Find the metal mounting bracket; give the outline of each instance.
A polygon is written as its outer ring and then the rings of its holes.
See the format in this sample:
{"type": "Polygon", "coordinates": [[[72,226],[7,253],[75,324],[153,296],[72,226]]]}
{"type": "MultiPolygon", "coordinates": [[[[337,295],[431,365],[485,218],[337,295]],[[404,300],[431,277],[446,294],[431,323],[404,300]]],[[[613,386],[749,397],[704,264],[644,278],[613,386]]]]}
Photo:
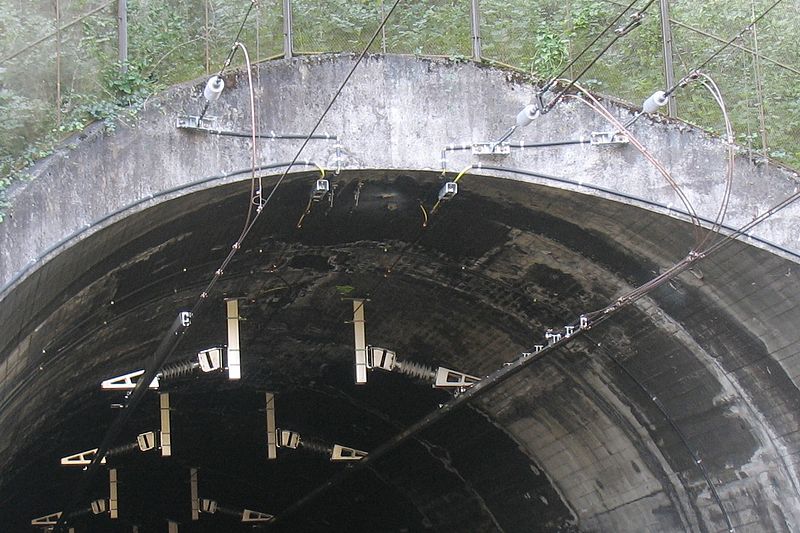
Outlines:
{"type": "Polygon", "coordinates": [[[629,143],[629,139],[626,134],[618,132],[604,132],[592,132],[590,135],[590,145],[626,145],[629,143]]]}
{"type": "Polygon", "coordinates": [[[210,116],[204,117],[189,115],[182,115],[177,117],[176,123],[176,127],[181,129],[204,130],[217,130],[217,117],[210,116]]]}
{"type": "Polygon", "coordinates": [[[62,514],[62,512],[55,513],[32,519],[31,521],[31,525],[39,527],[43,527],[47,528],[57,525],[58,521],[62,514]]]}
{"type": "Polygon", "coordinates": [[[457,388],[461,389],[469,387],[480,381],[480,378],[442,367],[437,368],[434,387],[441,388],[457,388]]]}
{"type": "Polygon", "coordinates": [[[509,155],[511,151],[509,143],[505,142],[498,143],[494,142],[478,142],[472,144],[472,155],[509,155]]]}
{"type": "Polygon", "coordinates": [[[239,329],[239,323],[240,319],[239,310],[239,298],[225,298],[227,315],[226,316],[227,322],[228,344],[227,354],[228,374],[229,379],[234,380],[241,378],[241,359],[239,329]]]}
{"type": "Polygon", "coordinates": [[[268,522],[272,521],[275,517],[269,514],[251,510],[245,508],[242,513],[242,522],[268,522]]]}
{"type": "MultiPolygon", "coordinates": [[[[139,370],[108,379],[101,382],[101,388],[105,390],[133,390],[137,383],[136,379],[142,376],[145,372],[145,370],[139,370]]],[[[159,389],[159,379],[156,375],[148,387],[154,389],[159,389]]]]}
{"type": "Polygon", "coordinates": [[[368,453],[363,451],[337,444],[334,444],[331,455],[331,461],[335,462],[338,461],[357,461],[362,459],[368,455],[368,453]]]}
{"type": "MultiPolygon", "coordinates": [[[[98,450],[98,447],[93,449],[89,450],[64,457],[60,459],[60,464],[66,466],[88,466],[92,461],[98,450]]],[[[101,460],[101,464],[106,464],[106,459],[104,456],[101,460]]]]}
{"type": "Polygon", "coordinates": [[[365,334],[365,300],[361,299],[353,299],[353,319],[354,331],[355,353],[355,380],[356,384],[365,384],[367,381],[367,348],[365,334]]]}

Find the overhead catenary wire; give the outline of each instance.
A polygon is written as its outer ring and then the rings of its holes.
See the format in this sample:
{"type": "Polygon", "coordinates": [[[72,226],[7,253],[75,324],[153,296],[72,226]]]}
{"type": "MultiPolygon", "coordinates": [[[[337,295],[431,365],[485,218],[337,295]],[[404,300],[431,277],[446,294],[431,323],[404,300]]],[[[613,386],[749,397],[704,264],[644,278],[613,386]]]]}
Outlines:
{"type": "Polygon", "coordinates": [[[251,0],[248,8],[239,27],[236,35],[233,40],[233,44],[227,56],[219,70],[217,76],[221,77],[225,70],[231,63],[235,55],[237,45],[240,41],[241,36],[251,12],[257,3],[257,0],[251,0]]]}
{"type": "MultiPolygon", "coordinates": [[[[252,200],[249,206],[245,225],[239,237],[222,263],[198,297],[191,309],[191,314],[195,315],[207,300],[210,292],[215,285],[249,233],[283,181],[296,163],[305,148],[350,80],[355,71],[361,63],[382,29],[397,7],[401,0],[396,0],[361,53],[296,153],[265,199],[261,195],[259,189],[257,212],[252,216],[252,200]]],[[[69,507],[74,507],[79,497],[84,493],[100,464],[106,451],[112,444],[146,391],[149,383],[161,367],[168,356],[172,354],[190,326],[183,327],[173,340],[173,326],[163,339],[157,354],[132,392],[128,402],[107,432],[99,449],[85,475],[81,478],[82,488],[74,493],[76,499],[69,507]]],[[[234,56],[236,49],[240,47],[247,52],[238,40],[251,11],[256,2],[252,0],[227,59],[220,70],[220,76],[234,56]]],[[[55,531],[62,531],[67,513],[65,511],[55,527],[55,531]]],[[[255,183],[256,160],[253,155],[251,189],[255,183]]],[[[255,123],[252,125],[253,144],[255,148],[255,123]]],[[[248,77],[253,76],[248,64],[248,77]]],[[[252,99],[252,83],[250,89],[252,99]]],[[[255,120],[254,112],[251,119],[255,120]]]]}
{"type": "Polygon", "coordinates": [[[564,76],[581,57],[587,52],[610,30],[615,26],[618,22],[634,5],[639,0],[632,0],[603,30],[595,36],[595,38],[588,44],[565,66],[542,87],[541,92],[543,93],[550,89],[556,81],[564,76]]]}
{"type": "MultiPolygon", "coordinates": [[[[440,410],[436,411],[414,424],[371,452],[369,456],[353,466],[360,469],[368,465],[428,427],[454,410],[459,408],[472,398],[491,388],[498,383],[528,364],[543,357],[553,345],[533,354],[525,352],[510,365],[502,368],[469,389],[459,397],[443,406],[440,410]]],[[[319,486],[279,515],[276,520],[282,520],[290,516],[328,490],[342,481],[350,472],[343,472],[319,486]]],[[[632,297],[614,302],[601,312],[594,315],[592,323],[593,327],[608,319],[613,314],[642,296],[647,293],[632,292],[632,297]]],[[[680,263],[669,272],[676,276],[682,268],[688,268],[688,264],[696,258],[691,256],[684,262],[680,263]]],[[[469,165],[457,175],[456,180],[464,176],[473,166],[469,165]]],[[[649,290],[655,289],[659,283],[649,284],[649,290]]],[[[432,213],[436,212],[435,205],[432,213]]],[[[399,256],[395,263],[399,261],[399,256]]]]}
{"type": "Polygon", "coordinates": [[[165,363],[177,349],[181,339],[185,336],[188,326],[184,319],[183,312],[175,319],[145,366],[145,371],[131,393],[124,407],[106,432],[91,462],[80,479],[77,490],[72,492],[69,502],[54,527],[54,531],[58,532],[64,529],[66,520],[74,508],[82,501],[90,486],[106,455],[127,424],[136,408],[148,391],[149,385],[165,363]]]}
{"type": "MultiPolygon", "coordinates": [[[[724,100],[718,87],[712,78],[707,74],[698,72],[696,76],[712,97],[720,109],[725,125],[725,136],[727,156],[724,181],[725,187],[719,208],[709,231],[702,237],[697,233],[695,239],[695,244],[689,255],[693,256],[702,253],[704,247],[721,228],[726,215],[732,189],[733,172],[735,161],[735,150],[733,128],[724,100]]],[[[623,125],[609,112],[602,105],[593,95],[581,87],[577,86],[581,94],[589,100],[588,106],[602,116],[614,126],[627,135],[630,141],[656,168],[668,181],[687,209],[698,231],[701,226],[700,219],[679,184],[672,178],[671,174],[638,140],[627,128],[632,121],[623,125]]],[[[582,99],[577,98],[582,102],[588,103],[582,99]]]]}
{"type": "Polygon", "coordinates": [[[687,437],[675,420],[669,413],[661,400],[638,378],[615,356],[587,333],[586,338],[596,351],[600,352],[636,384],[639,389],[651,400],[681,441],[690,456],[695,467],[699,470],[724,518],[730,533],[734,531],[733,524],[707,469],[702,460],[690,445],[687,437]]]}
{"type": "Polygon", "coordinates": [[[589,107],[605,119],[619,131],[626,134],[630,142],[651,164],[665,179],[683,204],[690,216],[692,221],[696,228],[695,242],[699,243],[699,234],[700,222],[696,212],[690,201],[674,178],[669,170],[656,158],[647,149],[631,132],[588,91],[578,84],[574,84],[583,98],[575,96],[573,98],[589,107]]]}
{"type": "Polygon", "coordinates": [[[0,59],[0,65],[15,58],[47,40],[57,36],[61,32],[69,28],[102,10],[107,8],[113,4],[116,4],[118,0],[112,0],[102,4],[64,25],[60,26],[54,31],[28,44],[22,48],[0,59]]]}
{"type": "Polygon", "coordinates": [[[232,247],[228,255],[217,270],[200,296],[193,309],[199,308],[201,302],[207,298],[210,291],[224,272],[230,262],[241,246],[242,242],[255,224],[263,211],[298,160],[300,156],[344,89],[354,73],[365,57],[367,52],[401,0],[395,0],[392,6],[351,68],[307,136],[302,143],[289,165],[282,173],[267,196],[257,208],[256,213],[244,228],[240,237],[232,247]]]}
{"type": "MultiPolygon", "coordinates": [[[[253,168],[255,169],[255,157],[254,155],[253,168]]],[[[250,69],[249,65],[248,64],[248,74],[250,69]]],[[[253,179],[255,179],[255,171],[254,172],[253,179]]],[[[292,164],[291,163],[289,167],[291,168],[292,164]]],[[[457,177],[456,182],[458,179],[457,177]]],[[[310,135],[309,138],[311,138],[310,135]]],[[[244,225],[247,226],[247,224],[244,225]]],[[[254,143],[255,145],[255,140],[254,143]]],[[[249,64],[249,61],[248,62],[249,64]]],[[[287,171],[288,173],[288,170],[287,171]]],[[[277,188],[277,185],[276,186],[277,188]]]]}
{"type": "Polygon", "coordinates": [[[690,71],[680,80],[673,86],[668,88],[665,92],[665,96],[668,97],[680,87],[689,81],[696,73],[704,68],[737,40],[744,36],[748,32],[752,26],[756,24],[765,17],[784,0],[775,0],[768,8],[763,11],[756,17],[752,19],[744,28],[711,54],[702,62],[696,67],[690,71]]]}
{"type": "MultiPolygon", "coordinates": [[[[217,136],[225,137],[248,138],[252,137],[251,133],[245,132],[225,130],[210,128],[200,128],[186,127],[186,129],[217,136]]],[[[255,137],[258,139],[273,140],[296,140],[305,139],[307,136],[303,134],[286,134],[270,132],[271,133],[256,133],[255,137]]],[[[328,134],[318,134],[311,136],[311,140],[320,140],[337,141],[339,136],[328,134]]]]}
{"type": "MultiPolygon", "coordinates": [[[[800,75],[800,70],[790,66],[773,58],[760,53],[757,54],[753,49],[737,44],[735,41],[729,42],[722,38],[697,27],[673,18],[669,18],[670,23],[718,42],[722,43],[726,43],[730,46],[751,54],[758,55],[759,58],[783,69],[794,73],[800,75]]],[[[621,7],[625,7],[625,4],[614,0],[602,0],[608,3],[621,7]]]]}
{"type": "Polygon", "coordinates": [[[722,114],[725,126],[725,140],[727,145],[726,150],[727,154],[726,161],[725,187],[722,199],[715,220],[714,224],[703,242],[703,246],[707,242],[714,233],[718,232],[722,225],[726,216],[732,190],[733,175],[735,160],[735,140],[731,120],[728,114],[726,106],[720,90],[717,85],[711,77],[704,73],[700,73],[701,82],[704,88],[706,88],[719,107],[722,114]]]}
{"type": "MultiPolygon", "coordinates": [[[[73,499],[56,524],[54,531],[63,531],[66,518],[70,511],[85,494],[104,457],[125,426],[148,389],[149,384],[161,369],[164,364],[176,350],[191,324],[191,317],[197,312],[204,301],[202,297],[197,300],[190,313],[188,322],[184,319],[182,314],[175,319],[172,326],[162,339],[153,356],[145,367],[145,371],[131,393],[124,407],[107,431],[85,474],[81,479],[79,490],[73,492],[73,499]]],[[[238,41],[248,17],[256,1],[252,0],[241,24],[234,43],[220,72],[219,76],[230,63],[237,49],[241,49],[245,57],[248,79],[249,99],[251,115],[251,191],[244,229],[237,243],[243,239],[249,226],[252,216],[253,201],[257,201],[259,212],[262,208],[260,177],[256,174],[257,156],[254,90],[252,80],[252,69],[246,47],[238,41]],[[259,185],[256,192],[257,180],[259,185]]]]}
{"type": "MultiPolygon", "coordinates": [[[[617,32],[612,40],[573,78],[542,108],[541,112],[545,113],[552,109],[564,95],[568,93],[571,88],[586,74],[618,40],[628,34],[627,30],[622,32],[617,32]]],[[[644,13],[656,0],[649,0],[635,15],[641,17],[644,13]]],[[[614,20],[617,22],[624,12],[614,20]]],[[[562,75],[558,75],[555,79],[557,80],[562,75]]],[[[540,94],[546,91],[541,89],[540,94]]],[[[552,85],[548,83],[548,89],[552,85]]],[[[636,2],[632,2],[632,5],[636,2]]]]}
{"type": "MultiPolygon", "coordinates": [[[[607,319],[614,313],[638,300],[690,267],[692,263],[719,249],[726,242],[730,242],[734,237],[728,236],[709,248],[703,253],[698,251],[708,240],[709,233],[704,240],[698,242],[696,234],[695,245],[689,255],[658,276],[597,312],[589,314],[592,318],[592,328],[607,319]]],[[[730,195],[733,163],[733,133],[724,103],[718,88],[710,77],[702,74],[702,83],[720,107],[726,122],[726,138],[728,146],[729,162],[726,172],[726,186],[720,206],[712,226],[712,231],[717,231],[722,227],[730,195]]],[[[431,425],[450,411],[439,410],[429,415],[405,430],[373,452],[356,467],[361,468],[376,460],[395,447],[431,425]]],[[[691,204],[674,181],[667,169],[658,161],[631,135],[635,146],[649,159],[671,184],[684,202],[695,227],[699,227],[699,219],[691,204]]],[[[341,481],[348,473],[341,473],[324,484],[319,486],[280,515],[279,519],[289,516],[341,481]]],[[[483,380],[459,397],[442,407],[458,408],[470,398],[477,395],[487,381],[483,380]]],[[[695,457],[708,485],[724,515],[729,530],[733,530],[730,519],[706,470],[699,460],[695,457]]],[[[624,126],[605,110],[594,97],[586,93],[592,101],[589,105],[625,132],[624,126]]],[[[785,200],[776,209],[762,215],[761,221],[800,197],[799,192],[785,200]]],[[[504,368],[486,379],[501,380],[504,368]]],[[[537,360],[544,356],[549,347],[535,354],[537,360]]],[[[683,437],[678,428],[665,413],[675,429],[683,437]]],[[[458,175],[457,179],[472,167],[466,168],[458,175]]],[[[523,354],[512,366],[527,355],[523,354]]],[[[535,360],[527,354],[531,362],[535,360]]],[[[753,227],[755,222],[746,226],[753,227]]]]}
{"type": "MultiPolygon", "coordinates": [[[[340,472],[298,500],[276,517],[275,522],[280,522],[293,515],[329,490],[338,485],[354,472],[370,465],[402,444],[453,412],[485,393],[531,364],[540,360],[559,348],[564,346],[590,329],[579,329],[573,334],[545,347],[537,352],[523,352],[511,363],[499,369],[486,378],[469,388],[462,394],[416,422],[370,452],[368,456],[352,465],[350,469],[340,472]]],[[[731,235],[713,245],[701,256],[694,257],[691,261],[707,258],[727,243],[733,242],[736,237],[759,224],[783,208],[800,199],[800,190],[774,207],[757,219],[742,227],[731,235]]],[[[591,328],[595,327],[623,308],[644,296],[647,292],[637,292],[635,297],[616,302],[607,307],[605,311],[595,316],[591,323],[591,328]]],[[[670,270],[670,278],[675,276],[691,265],[680,263],[670,270]]],[[[653,290],[662,283],[649,284],[648,292],[653,290]]],[[[662,274],[656,278],[667,282],[662,274]]],[[[509,171],[514,169],[501,169],[509,171]]]]}
{"type": "Polygon", "coordinates": [[[730,46],[753,55],[757,55],[760,59],[792,73],[800,75],[800,70],[784,63],[773,58],[757,52],[750,48],[738,44],[734,41],[730,42],[722,38],[696,27],[670,18],[670,22],[676,25],[718,42],[724,43],[730,46]]]}
{"type": "Polygon", "coordinates": [[[733,166],[733,132],[721,94],[712,79],[704,74],[698,74],[702,79],[704,84],[720,107],[726,122],[726,129],[728,144],[728,162],[726,172],[725,189],[718,212],[710,230],[702,237],[698,232],[701,227],[700,219],[679,184],[672,178],[671,174],[612,114],[606,110],[592,94],[576,84],[579,91],[586,99],[574,97],[587,105],[628,136],[630,141],[654,166],[667,180],[678,195],[690,214],[695,231],[695,242],[686,257],[682,259],[651,280],[628,292],[606,307],[586,314],[589,319],[597,319],[632,303],[670,280],[677,275],[686,270],[696,261],[705,256],[707,252],[705,245],[721,226],[727,209],[731,189],[733,166]]]}

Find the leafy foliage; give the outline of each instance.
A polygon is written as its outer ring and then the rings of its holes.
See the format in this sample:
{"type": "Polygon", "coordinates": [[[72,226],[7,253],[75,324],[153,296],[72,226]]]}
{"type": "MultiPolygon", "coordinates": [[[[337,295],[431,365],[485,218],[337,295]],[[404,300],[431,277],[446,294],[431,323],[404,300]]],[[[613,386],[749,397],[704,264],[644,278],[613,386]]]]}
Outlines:
{"type": "MultiPolygon", "coordinates": [[[[56,141],[98,119],[112,130],[119,121],[131,121],[150,95],[164,87],[217,69],[228,52],[250,1],[246,0],[129,0],[129,55],[125,73],[117,62],[116,8],[114,4],[60,32],[60,40],[50,38],[0,65],[0,195],[14,180],[26,177],[25,167],[50,153],[56,141]]],[[[732,46],[706,68],[717,80],[729,104],[739,141],[759,155],[769,148],[768,155],[800,167],[800,86],[797,82],[800,65],[800,50],[794,37],[798,16],[784,5],[757,25],[757,34],[746,32],[734,45],[758,51],[770,60],[756,60],[753,54],[732,46]]],[[[558,74],[620,11],[626,0],[480,0],[483,57],[518,68],[544,80],[558,74]]],[[[448,56],[457,59],[471,56],[470,0],[405,0],[396,10],[372,51],[379,52],[448,56]]],[[[664,85],[659,13],[656,4],[647,13],[642,25],[618,41],[580,81],[589,87],[637,103],[664,85]]],[[[296,52],[360,51],[389,7],[390,0],[293,0],[294,42],[296,52]]],[[[692,0],[671,0],[676,73],[679,78],[748,24],[753,15],[771,4],[770,0],[697,2],[692,0]]],[[[0,4],[0,57],[8,57],[31,41],[54,31],[57,25],[52,1],[0,4]]],[[[282,51],[281,1],[260,0],[241,36],[255,58],[266,58],[282,51]]],[[[699,89],[678,92],[679,116],[710,129],[722,131],[719,109],[699,89]]],[[[61,0],[61,25],[99,6],[101,0],[61,0]]],[[[609,32],[564,74],[575,77],[614,35],[609,32]]]]}

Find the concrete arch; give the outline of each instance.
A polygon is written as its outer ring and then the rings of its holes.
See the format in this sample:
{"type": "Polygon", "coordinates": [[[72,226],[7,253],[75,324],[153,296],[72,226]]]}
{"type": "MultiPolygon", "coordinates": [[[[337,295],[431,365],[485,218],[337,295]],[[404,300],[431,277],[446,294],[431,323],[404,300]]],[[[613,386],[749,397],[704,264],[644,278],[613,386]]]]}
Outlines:
{"type": "MultiPolygon", "coordinates": [[[[474,157],[458,149],[446,155],[450,173],[471,165],[458,194],[422,232],[420,202],[430,205],[439,189],[443,147],[497,138],[535,88],[515,74],[473,64],[391,56],[367,58],[322,129],[335,138],[312,140],[303,161],[279,190],[259,230],[225,276],[214,304],[226,295],[243,295],[251,323],[263,321],[263,330],[243,328],[255,359],[239,393],[219,384],[178,386],[177,394],[230,392],[220,403],[253,407],[245,393],[271,388],[297,404],[293,422],[316,434],[349,437],[373,448],[443,400],[389,375],[379,391],[363,392],[347,383],[353,334],[331,317],[341,315],[340,286],[369,297],[369,337],[427,361],[485,376],[539,339],[546,327],[558,327],[652,277],[688,252],[692,232],[674,194],[630,146],[567,145],[513,150],[509,156],[474,157]],[[333,206],[316,205],[300,231],[296,226],[318,166],[338,168],[333,206]],[[329,414],[323,422],[307,413],[329,414]]],[[[733,243],[590,334],[520,373],[379,463],[363,489],[344,481],[343,492],[371,505],[345,505],[334,492],[286,520],[289,529],[368,528],[383,522],[396,529],[485,530],[717,531],[723,528],[789,530],[800,528],[798,480],[798,354],[797,207],[793,203],[754,229],[747,243],[733,243]]],[[[18,490],[50,469],[25,463],[23,457],[53,457],[101,438],[107,397],[95,390],[98,379],[136,365],[157,338],[174,309],[191,301],[236,237],[247,201],[248,141],[176,129],[178,114],[198,112],[200,84],[186,84],[153,99],[135,125],[120,125],[113,135],[92,127],[36,168],[37,179],[14,193],[11,217],[0,227],[2,360],[0,364],[0,424],[5,461],[0,486],[3,501],[36,513],[59,499],[55,487],[21,499],[18,490]]],[[[354,60],[348,56],[322,56],[258,65],[259,130],[279,135],[307,131],[354,60]]],[[[714,218],[725,150],[720,141],[679,122],[638,121],[635,132],[675,173],[701,217],[714,218]]],[[[739,158],[727,226],[737,228],[797,191],[797,176],[778,167],[756,167],[739,158]]],[[[582,139],[608,128],[581,103],[564,103],[512,139],[535,143],[582,139]]],[[[227,78],[228,91],[209,111],[221,129],[247,131],[246,78],[239,74],[227,78]]],[[[297,149],[297,140],[266,139],[258,146],[268,188],[297,149]]],[[[187,351],[220,336],[219,313],[209,313],[187,351]]],[[[261,486],[279,516],[303,496],[261,486]]],[[[220,434],[241,435],[248,449],[259,447],[233,418],[212,424],[220,434]]],[[[257,472],[285,476],[298,493],[308,488],[286,466],[260,465],[257,472]]],[[[310,480],[324,481],[332,469],[294,464],[310,480]]],[[[241,484],[258,484],[243,461],[233,468],[241,484]]],[[[187,415],[179,427],[188,434],[202,435],[204,426],[187,415]]],[[[208,448],[187,446],[186,456],[199,462],[208,448]]],[[[243,496],[217,479],[213,488],[232,497],[243,496]]],[[[611,103],[612,112],[626,118],[632,111],[611,103]]],[[[66,476],[52,484],[62,490],[73,482],[66,476]]]]}

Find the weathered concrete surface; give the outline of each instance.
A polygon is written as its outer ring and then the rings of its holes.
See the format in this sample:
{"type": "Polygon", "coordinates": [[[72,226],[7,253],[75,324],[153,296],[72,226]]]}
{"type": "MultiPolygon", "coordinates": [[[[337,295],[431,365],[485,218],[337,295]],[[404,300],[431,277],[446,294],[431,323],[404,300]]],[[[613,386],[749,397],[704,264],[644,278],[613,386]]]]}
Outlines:
{"type": "MultiPolygon", "coordinates": [[[[352,385],[352,332],[341,290],[372,298],[367,307],[368,340],[416,360],[486,375],[540,340],[545,327],[558,327],[652,277],[689,251],[691,226],[634,200],[567,184],[481,177],[478,169],[461,180],[462,192],[421,228],[420,201],[430,206],[441,183],[437,170],[441,143],[479,137],[506,128],[495,116],[510,116],[529,97],[531,88],[495,69],[404,58],[370,58],[340,108],[371,113],[337,112],[323,129],[341,136],[348,169],[337,178],[334,206],[317,205],[297,229],[316,171],[299,170],[285,182],[194,326],[180,357],[224,340],[223,296],[243,296],[245,379],[238,385],[192,378],[175,386],[175,462],[125,461],[128,515],[150,525],[167,516],[185,516],[185,465],[204,467],[208,490],[228,502],[279,513],[338,470],[301,454],[273,464],[263,462],[262,390],[277,391],[283,422],[307,434],[373,449],[448,398],[394,375],[373,375],[367,388],[352,385]],[[233,441],[240,445],[234,457],[218,453],[233,441]]],[[[719,531],[727,523],[710,492],[715,488],[736,531],[800,529],[800,392],[800,336],[796,263],[748,244],[735,242],[579,341],[516,377],[341,487],[285,524],[286,530],[400,530],[480,530],[719,531]],[[709,481],[693,460],[701,457],[709,481]]],[[[19,204],[3,236],[31,258],[88,222],[145,199],[78,236],[6,287],[0,310],[0,520],[13,528],[62,504],[77,477],[54,469],[59,455],[94,446],[114,414],[97,381],[140,365],[177,309],[192,302],[240,232],[249,185],[235,177],[201,180],[248,167],[247,143],[174,132],[173,112],[198,105],[189,86],[163,96],[136,127],[110,136],[92,134],[75,149],[44,164],[45,175],[15,197],[64,219],[65,229],[41,222],[19,204]],[[82,188],[85,175],[100,176],[93,186],[82,188]],[[61,199],[45,186],[63,183],[61,199]]],[[[324,58],[261,66],[263,92],[262,129],[273,129],[296,106],[309,111],[296,118],[291,131],[306,131],[352,60],[324,58]],[[285,80],[282,93],[274,90],[277,73],[285,80]]],[[[602,185],[618,183],[622,193],[668,203],[668,195],[630,152],[570,147],[516,153],[497,165],[584,177],[602,185]]],[[[640,125],[649,147],[682,146],[698,167],[722,157],[717,141],[678,125],[640,125]]],[[[578,107],[566,106],[542,119],[552,128],[524,132],[527,139],[551,140],[600,127],[578,107]]],[[[228,93],[227,126],[246,131],[243,87],[228,93]]],[[[773,200],[748,187],[739,191],[732,217],[748,218],[739,210],[773,200]]],[[[261,158],[266,163],[286,161],[295,145],[266,140],[261,158]]],[[[333,142],[315,141],[308,158],[335,166],[333,142]]],[[[761,178],[787,195],[793,188],[789,175],[773,169],[761,178]]],[[[133,424],[132,434],[158,423],[152,401],[133,424]]],[[[712,187],[696,173],[693,195],[712,187]]],[[[464,168],[464,156],[450,154],[450,168],[464,168]]],[[[18,273],[27,259],[5,264],[18,273]]],[[[670,152],[674,164],[692,166],[670,152]]]]}
{"type": "MultiPolygon", "coordinates": [[[[1,278],[4,288],[29,262],[49,259],[41,254],[79,232],[85,237],[119,217],[96,222],[123,208],[129,214],[175,195],[148,199],[174,187],[187,187],[212,177],[244,170],[238,176],[201,183],[194,188],[208,187],[246,177],[246,140],[191,134],[175,129],[174,120],[180,113],[198,113],[202,103],[197,99],[202,85],[176,87],[150,103],[137,123],[106,137],[98,124],[77,137],[68,147],[36,167],[36,181],[10,196],[13,208],[0,233],[1,278]]],[[[322,126],[322,132],[340,136],[347,169],[440,169],[441,149],[448,145],[496,139],[512,123],[517,111],[530,101],[534,89],[515,74],[472,64],[399,57],[372,57],[365,61],[322,126]]],[[[471,158],[455,152],[448,156],[449,170],[458,171],[468,164],[482,163],[536,172],[575,181],[569,184],[499,172],[487,174],[525,180],[630,202],[673,215],[685,209],[661,175],[630,146],[621,148],[581,146],[515,150],[509,157],[471,158]],[[577,183],[605,188],[610,193],[582,187],[577,183]]],[[[309,130],[352,63],[349,57],[327,56],[261,64],[256,85],[260,131],[297,134],[309,130]]],[[[722,142],[682,123],[655,124],[640,119],[633,131],[672,172],[699,215],[713,220],[722,196],[724,167],[722,142]]],[[[797,176],[774,166],[755,166],[739,157],[727,225],[737,229],[798,190],[797,176]]],[[[568,100],[512,138],[512,142],[546,142],[587,138],[591,132],[609,129],[605,122],[580,103],[568,100]]],[[[249,132],[246,77],[238,74],[227,79],[228,91],[208,113],[219,117],[219,128],[249,132]]],[[[800,207],[793,205],[772,216],[751,234],[792,253],[800,253],[800,228],[788,222],[796,219],[800,207]]],[[[291,160],[298,142],[260,142],[259,160],[270,165],[291,160]]],[[[336,168],[334,142],[314,141],[303,158],[330,168],[336,168]]],[[[612,111],[627,118],[631,112],[612,105],[612,111]]]]}

